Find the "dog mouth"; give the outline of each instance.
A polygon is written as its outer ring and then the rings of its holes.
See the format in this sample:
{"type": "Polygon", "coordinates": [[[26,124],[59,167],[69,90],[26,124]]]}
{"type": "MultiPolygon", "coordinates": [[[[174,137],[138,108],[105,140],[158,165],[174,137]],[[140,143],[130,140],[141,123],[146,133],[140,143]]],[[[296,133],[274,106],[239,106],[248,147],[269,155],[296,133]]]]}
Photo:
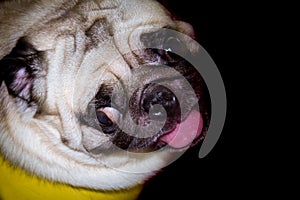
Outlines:
{"type": "Polygon", "coordinates": [[[185,148],[189,146],[198,138],[202,135],[203,121],[200,112],[196,111],[197,110],[192,110],[184,120],[180,122],[175,123],[170,130],[166,130],[165,131],[163,127],[158,133],[151,137],[143,138],[133,136],[129,135],[124,132],[119,132],[117,136],[112,141],[118,148],[129,151],[134,152],[149,152],[153,151],[158,150],[166,146],[173,149],[181,149],[185,148]]]}

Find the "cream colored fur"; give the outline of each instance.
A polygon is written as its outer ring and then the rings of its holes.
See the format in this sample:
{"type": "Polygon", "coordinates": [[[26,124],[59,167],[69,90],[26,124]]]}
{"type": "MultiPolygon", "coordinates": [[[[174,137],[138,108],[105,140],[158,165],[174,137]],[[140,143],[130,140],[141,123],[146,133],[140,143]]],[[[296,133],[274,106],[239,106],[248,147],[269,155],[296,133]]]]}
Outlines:
{"type": "Polygon", "coordinates": [[[3,83],[0,89],[0,147],[2,155],[15,165],[21,167],[27,171],[47,179],[77,186],[98,189],[117,189],[130,187],[142,183],[171,161],[179,154],[166,151],[140,154],[124,152],[107,154],[96,156],[90,155],[83,147],[83,135],[101,141],[103,146],[109,148],[111,145],[107,137],[103,134],[96,133],[92,128],[78,124],[76,113],[84,110],[97,91],[99,84],[103,82],[108,82],[112,84],[116,81],[116,76],[130,76],[129,67],[122,55],[127,54],[140,45],[134,36],[140,32],[146,32],[151,28],[173,27],[175,29],[191,33],[191,28],[181,22],[173,21],[170,16],[162,6],[155,1],[147,0],[94,0],[89,1],[61,0],[20,0],[18,1],[0,2],[0,60],[11,51],[21,37],[25,37],[37,50],[45,52],[45,59],[41,77],[34,82],[34,91],[40,98],[42,108],[27,107],[9,95],[6,87],[3,83]],[[89,29],[96,20],[105,18],[110,25],[110,36],[105,29],[98,34],[103,34],[103,42],[85,52],[85,47],[88,42],[84,32],[89,29]],[[62,142],[62,136],[70,141],[67,145],[62,142]]]}

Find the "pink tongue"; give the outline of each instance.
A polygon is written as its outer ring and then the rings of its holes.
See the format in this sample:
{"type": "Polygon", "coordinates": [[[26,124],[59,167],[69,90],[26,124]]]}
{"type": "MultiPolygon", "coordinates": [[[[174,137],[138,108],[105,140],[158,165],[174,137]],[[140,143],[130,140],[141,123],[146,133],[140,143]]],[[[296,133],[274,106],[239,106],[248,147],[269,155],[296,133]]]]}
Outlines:
{"type": "Polygon", "coordinates": [[[198,136],[199,136],[202,130],[203,126],[203,120],[201,114],[197,111],[193,110],[186,119],[179,124],[177,124],[176,128],[171,132],[159,138],[163,141],[167,143],[174,148],[182,148],[188,145],[198,136]]]}

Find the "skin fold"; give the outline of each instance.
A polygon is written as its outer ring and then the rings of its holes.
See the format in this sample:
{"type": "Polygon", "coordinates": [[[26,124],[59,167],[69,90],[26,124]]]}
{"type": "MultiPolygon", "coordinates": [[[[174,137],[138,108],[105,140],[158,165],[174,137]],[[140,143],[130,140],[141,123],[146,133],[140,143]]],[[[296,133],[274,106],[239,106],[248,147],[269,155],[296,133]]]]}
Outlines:
{"type": "MultiPolygon", "coordinates": [[[[162,135],[171,133],[185,119],[201,120],[201,130],[194,142],[199,142],[207,129],[208,115],[202,100],[205,93],[205,85],[201,77],[189,63],[174,53],[169,52],[171,47],[161,47],[161,52],[149,47],[153,45],[166,44],[170,36],[166,36],[169,29],[180,33],[180,51],[192,53],[197,51],[197,46],[193,40],[193,30],[189,24],[174,20],[169,12],[156,1],[146,0],[120,0],[68,1],[56,0],[52,1],[41,0],[37,1],[1,1],[0,6],[0,85],[0,136],[1,170],[8,172],[11,165],[21,169],[26,174],[59,184],[92,190],[106,191],[125,190],[131,187],[135,197],[144,182],[155,175],[159,170],[175,160],[188,148],[185,143],[176,149],[167,145],[169,139],[161,140],[162,135]],[[159,99],[166,110],[166,118],[151,125],[150,113],[154,99],[159,99]],[[146,137],[142,138],[137,133],[144,133],[146,137]],[[157,65],[169,65],[173,67],[162,67],[157,65]],[[110,121],[119,126],[111,126],[110,121]],[[150,132],[156,134],[149,137],[150,132]],[[191,111],[197,107],[198,111],[191,111]]],[[[6,184],[1,180],[1,186],[6,184]]]]}

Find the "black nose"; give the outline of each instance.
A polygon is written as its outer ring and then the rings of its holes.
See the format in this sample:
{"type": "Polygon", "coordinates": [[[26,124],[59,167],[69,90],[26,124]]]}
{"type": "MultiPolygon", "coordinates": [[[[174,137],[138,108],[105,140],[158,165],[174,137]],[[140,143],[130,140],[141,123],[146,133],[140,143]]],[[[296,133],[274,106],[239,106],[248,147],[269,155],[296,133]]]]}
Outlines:
{"type": "MultiPolygon", "coordinates": [[[[175,129],[177,124],[180,123],[181,117],[181,111],[179,102],[174,92],[170,89],[164,86],[157,83],[151,83],[145,85],[141,88],[136,89],[133,93],[129,100],[129,110],[131,119],[137,124],[138,124],[137,129],[134,129],[134,135],[126,133],[121,129],[113,136],[112,142],[117,146],[122,149],[131,150],[137,152],[145,152],[155,150],[161,148],[167,144],[157,139],[163,135],[175,129]],[[152,123],[155,125],[151,126],[151,121],[155,121],[164,122],[163,126],[161,126],[161,123],[152,123]],[[141,133],[139,128],[143,126],[145,132],[141,133]],[[154,126],[159,125],[159,130],[154,126]],[[151,135],[147,136],[148,132],[151,135]],[[152,130],[156,131],[158,132],[153,132],[152,130]]],[[[130,123],[126,124],[130,126],[130,123]]]]}
{"type": "Polygon", "coordinates": [[[164,86],[160,85],[156,83],[151,83],[147,85],[146,85],[142,93],[141,98],[141,109],[146,113],[147,113],[150,120],[158,120],[156,121],[166,120],[165,126],[163,127],[164,131],[167,131],[167,129],[172,129],[179,121],[180,123],[181,115],[180,106],[177,98],[175,94],[168,88],[164,86]]]}

